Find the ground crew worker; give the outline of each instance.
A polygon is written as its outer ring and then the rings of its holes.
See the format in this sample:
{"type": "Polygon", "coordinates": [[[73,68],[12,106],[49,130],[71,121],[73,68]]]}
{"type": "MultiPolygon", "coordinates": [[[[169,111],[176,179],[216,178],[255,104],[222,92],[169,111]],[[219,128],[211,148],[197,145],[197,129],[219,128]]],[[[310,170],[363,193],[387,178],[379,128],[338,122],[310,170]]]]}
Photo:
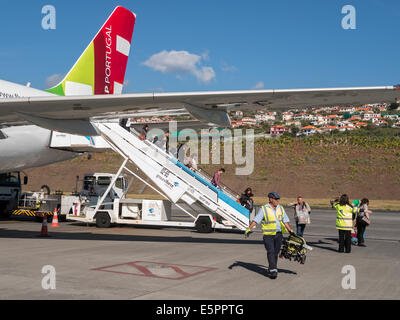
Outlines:
{"type": "Polygon", "coordinates": [[[251,229],[257,224],[261,224],[263,235],[264,246],[265,246],[267,253],[267,257],[269,265],[268,272],[271,279],[276,279],[278,274],[277,263],[283,237],[283,233],[288,232],[294,234],[289,224],[289,219],[283,207],[279,204],[280,196],[275,192],[268,193],[269,203],[261,207],[254,219],[245,233],[246,238],[251,233],[251,229]]]}
{"type": "Polygon", "coordinates": [[[351,250],[351,232],[353,225],[353,221],[355,217],[360,210],[358,207],[353,207],[349,202],[349,198],[347,194],[343,194],[339,200],[331,201],[333,207],[337,212],[336,223],[336,227],[339,232],[339,247],[338,252],[341,253],[345,252],[350,254],[351,250]]]}

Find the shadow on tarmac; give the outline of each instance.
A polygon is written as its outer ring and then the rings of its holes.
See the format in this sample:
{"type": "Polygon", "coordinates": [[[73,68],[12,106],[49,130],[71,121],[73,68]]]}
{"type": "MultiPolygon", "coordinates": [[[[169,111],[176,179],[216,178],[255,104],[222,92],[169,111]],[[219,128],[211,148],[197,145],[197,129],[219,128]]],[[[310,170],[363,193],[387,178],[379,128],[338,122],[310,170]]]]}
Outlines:
{"type": "MultiPolygon", "coordinates": [[[[317,241],[319,242],[308,242],[306,243],[312,247],[313,247],[321,249],[330,251],[337,252],[337,248],[335,248],[323,246],[321,245],[331,245],[333,244],[329,242],[325,242],[321,240],[317,241]]],[[[338,240],[333,238],[326,238],[324,239],[333,241],[338,242],[338,240]]]]}
{"type": "MultiPolygon", "coordinates": [[[[138,242],[167,242],[190,243],[205,243],[238,244],[258,244],[263,245],[263,241],[259,240],[237,239],[228,239],[204,238],[185,236],[180,237],[178,236],[156,236],[134,235],[103,234],[92,233],[52,232],[50,229],[48,238],[44,238],[42,239],[57,240],[92,240],[115,241],[138,242]]],[[[0,238],[30,239],[35,238],[39,238],[40,230],[36,231],[26,231],[6,229],[0,229],[0,238]]]]}
{"type": "MultiPolygon", "coordinates": [[[[237,261],[227,268],[232,269],[235,267],[241,267],[264,276],[269,277],[269,273],[267,267],[257,264],[244,262],[240,261],[237,261]]],[[[296,275],[298,273],[289,270],[281,269],[278,268],[278,273],[283,273],[296,275]]]]}

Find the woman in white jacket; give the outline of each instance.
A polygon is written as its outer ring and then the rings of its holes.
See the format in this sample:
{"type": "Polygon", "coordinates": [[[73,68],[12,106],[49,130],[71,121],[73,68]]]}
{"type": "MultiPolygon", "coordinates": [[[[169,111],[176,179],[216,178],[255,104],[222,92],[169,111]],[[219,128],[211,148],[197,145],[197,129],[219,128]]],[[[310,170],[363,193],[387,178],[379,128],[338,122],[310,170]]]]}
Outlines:
{"type": "Polygon", "coordinates": [[[306,224],[310,224],[310,219],[311,209],[308,203],[305,202],[301,196],[300,196],[298,197],[297,198],[297,202],[289,204],[290,207],[291,205],[294,209],[294,216],[296,223],[296,234],[299,236],[303,237],[303,235],[305,228],[306,224]]]}

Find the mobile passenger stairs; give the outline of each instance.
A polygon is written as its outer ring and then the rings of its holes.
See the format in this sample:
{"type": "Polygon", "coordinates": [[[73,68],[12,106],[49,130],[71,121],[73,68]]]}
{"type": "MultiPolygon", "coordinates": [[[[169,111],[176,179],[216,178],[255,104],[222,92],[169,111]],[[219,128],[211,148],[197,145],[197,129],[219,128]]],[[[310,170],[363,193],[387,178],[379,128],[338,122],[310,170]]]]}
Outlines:
{"type": "Polygon", "coordinates": [[[93,204],[81,207],[80,212],[75,212],[66,216],[70,220],[89,222],[96,222],[98,226],[108,226],[112,223],[144,225],[194,227],[200,232],[210,232],[214,229],[235,229],[244,231],[249,225],[249,211],[237,202],[238,195],[224,186],[221,190],[211,185],[211,177],[200,170],[192,171],[173,156],[149,141],[140,139],[136,131],[129,132],[117,123],[100,123],[94,123],[103,138],[110,146],[116,152],[124,158],[122,165],[104,194],[97,200],[97,204],[93,204]],[[116,177],[120,176],[123,172],[127,173],[138,179],[149,186],[164,198],[170,201],[129,199],[125,197],[126,191],[121,198],[110,199],[109,193],[116,181],[116,177]],[[171,202],[194,220],[191,222],[173,221],[171,213],[171,202]],[[127,167],[128,161],[138,168],[152,181],[156,188],[127,167]],[[193,209],[194,213],[185,209],[182,204],[187,208],[193,209]],[[105,203],[106,199],[113,202],[105,203]]]}

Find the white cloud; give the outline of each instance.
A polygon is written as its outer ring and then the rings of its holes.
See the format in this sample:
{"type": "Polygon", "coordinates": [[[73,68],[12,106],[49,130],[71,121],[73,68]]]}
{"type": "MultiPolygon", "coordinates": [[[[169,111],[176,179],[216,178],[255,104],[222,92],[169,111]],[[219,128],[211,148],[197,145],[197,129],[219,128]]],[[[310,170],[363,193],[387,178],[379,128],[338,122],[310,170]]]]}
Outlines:
{"type": "Polygon", "coordinates": [[[46,86],[49,88],[53,87],[59,83],[63,80],[64,75],[60,74],[54,74],[46,78],[46,86]]]}
{"type": "Polygon", "coordinates": [[[222,66],[221,67],[222,71],[227,72],[236,72],[238,70],[235,66],[231,66],[226,63],[227,62],[222,62],[222,66]]]}
{"type": "Polygon", "coordinates": [[[261,81],[259,81],[252,89],[256,90],[263,89],[264,87],[264,83],[261,81]]]}
{"type": "Polygon", "coordinates": [[[165,50],[151,56],[148,60],[143,63],[146,66],[154,70],[169,74],[175,74],[179,79],[184,75],[194,75],[199,81],[207,84],[217,77],[214,70],[212,67],[206,67],[201,65],[203,60],[207,59],[209,53],[205,53],[201,56],[184,51],[174,51],[176,50],[168,51],[165,50]]]}

